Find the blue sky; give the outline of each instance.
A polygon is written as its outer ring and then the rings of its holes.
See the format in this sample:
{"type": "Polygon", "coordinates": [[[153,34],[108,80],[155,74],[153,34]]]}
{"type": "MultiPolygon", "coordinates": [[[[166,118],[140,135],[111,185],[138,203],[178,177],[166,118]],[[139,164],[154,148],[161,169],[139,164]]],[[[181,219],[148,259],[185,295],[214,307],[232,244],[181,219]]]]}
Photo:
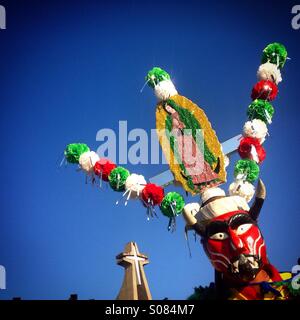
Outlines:
{"type": "MultiPolygon", "coordinates": [[[[279,96],[273,104],[276,112],[270,130],[270,136],[265,145],[267,157],[261,169],[261,176],[267,187],[268,195],[259,223],[265,237],[271,262],[281,270],[290,270],[299,256],[299,167],[299,134],[300,32],[291,28],[291,10],[293,3],[286,1],[255,1],[238,3],[234,1],[165,2],[115,1],[104,3],[96,1],[1,1],[7,8],[7,30],[0,30],[0,127],[3,153],[1,157],[0,265],[5,266],[7,273],[7,290],[0,291],[0,300],[20,296],[25,299],[66,299],[72,293],[77,293],[81,299],[115,299],[123,278],[123,269],[115,264],[115,256],[122,251],[127,242],[136,241],[141,252],[149,256],[150,264],[145,268],[153,298],[184,299],[193,292],[193,287],[213,282],[213,270],[199,243],[191,241],[192,259],[189,255],[183,232],[184,221],[179,217],[176,234],[167,233],[167,219],[161,215],[156,219],[147,223],[145,209],[137,202],[130,202],[127,207],[114,205],[120,194],[107,189],[100,191],[85,183],[84,175],[77,172],[74,167],[58,168],[66,144],[79,141],[87,143],[95,151],[100,143],[96,141],[96,132],[102,128],[118,129],[118,120],[128,120],[128,129],[143,128],[148,132],[155,127],[155,98],[151,88],[146,88],[140,93],[147,71],[154,66],[160,66],[169,72],[179,92],[192,100],[205,110],[221,142],[241,132],[260,60],[262,49],[270,42],[278,41],[286,45],[291,60],[285,65],[279,96]]],[[[128,165],[127,168],[148,178],[166,169],[166,165],[128,165]]],[[[228,180],[232,180],[234,157],[228,170],[228,180]]],[[[195,201],[191,196],[186,201],[195,201]]]]}

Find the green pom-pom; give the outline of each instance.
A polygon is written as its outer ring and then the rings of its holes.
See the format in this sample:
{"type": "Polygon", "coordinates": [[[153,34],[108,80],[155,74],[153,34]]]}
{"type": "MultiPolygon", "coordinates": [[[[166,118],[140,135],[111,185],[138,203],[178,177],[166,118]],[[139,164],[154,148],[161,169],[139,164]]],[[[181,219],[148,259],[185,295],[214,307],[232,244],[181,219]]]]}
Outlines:
{"type": "Polygon", "coordinates": [[[158,67],[155,67],[149,71],[145,79],[148,83],[149,86],[153,88],[160,82],[164,80],[170,80],[170,75],[165,71],[158,67]]]}
{"type": "Polygon", "coordinates": [[[183,198],[179,193],[175,192],[170,192],[165,195],[165,196],[160,206],[162,213],[166,216],[170,218],[174,217],[174,213],[176,215],[180,214],[184,207],[185,203],[183,198]]]}
{"type": "Polygon", "coordinates": [[[79,162],[79,159],[82,154],[91,150],[89,148],[86,144],[80,143],[73,143],[68,145],[67,146],[64,152],[65,157],[68,162],[74,164],[79,162]]]}
{"type": "Polygon", "coordinates": [[[276,64],[279,68],[283,68],[287,58],[287,51],[284,45],[275,42],[270,44],[263,50],[262,63],[265,63],[269,61],[271,63],[276,64]]]}
{"type": "Polygon", "coordinates": [[[236,162],[234,173],[235,177],[236,177],[240,174],[245,174],[246,176],[246,180],[249,182],[253,182],[258,179],[260,169],[259,168],[258,164],[253,160],[247,159],[242,159],[236,162]]]}
{"type": "Polygon", "coordinates": [[[112,170],[108,177],[109,183],[112,189],[113,189],[116,191],[123,191],[125,188],[125,184],[126,180],[130,174],[128,170],[120,166],[112,170]]]}
{"type": "Polygon", "coordinates": [[[259,99],[255,99],[249,106],[247,112],[247,114],[250,120],[255,119],[259,119],[263,121],[268,124],[269,123],[271,123],[272,118],[275,112],[273,106],[267,101],[259,99]]]}

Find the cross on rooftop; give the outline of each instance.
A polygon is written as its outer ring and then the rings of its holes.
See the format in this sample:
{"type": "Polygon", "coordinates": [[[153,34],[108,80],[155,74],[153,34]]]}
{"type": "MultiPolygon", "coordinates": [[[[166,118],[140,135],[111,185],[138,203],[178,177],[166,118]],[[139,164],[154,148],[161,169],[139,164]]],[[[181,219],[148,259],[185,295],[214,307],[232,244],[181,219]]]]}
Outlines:
{"type": "Polygon", "coordinates": [[[141,285],[141,281],[140,268],[139,261],[145,261],[145,258],[137,255],[137,250],[135,244],[133,247],[133,255],[126,255],[127,259],[133,260],[135,263],[135,267],[138,280],[138,285],[141,285]]]}
{"type": "Polygon", "coordinates": [[[137,246],[136,242],[129,242],[126,246],[123,253],[120,253],[117,257],[117,263],[125,268],[125,273],[123,283],[117,298],[119,300],[150,300],[152,299],[145,274],[144,269],[144,265],[148,264],[149,261],[146,255],[140,253],[137,246]]]}

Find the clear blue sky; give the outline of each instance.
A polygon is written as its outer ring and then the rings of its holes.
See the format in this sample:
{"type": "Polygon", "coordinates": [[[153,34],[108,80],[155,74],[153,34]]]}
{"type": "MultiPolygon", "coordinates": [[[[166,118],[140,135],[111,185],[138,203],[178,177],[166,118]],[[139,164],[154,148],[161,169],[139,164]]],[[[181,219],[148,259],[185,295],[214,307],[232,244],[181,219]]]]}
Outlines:
{"type": "MultiPolygon", "coordinates": [[[[120,194],[107,189],[100,191],[85,184],[83,175],[75,171],[74,167],[58,168],[66,143],[84,141],[93,149],[97,149],[96,132],[105,127],[117,130],[119,120],[128,120],[128,129],[141,127],[148,131],[155,126],[155,98],[151,89],[146,88],[140,93],[147,71],[154,66],[160,66],[170,73],[180,93],[204,108],[221,141],[239,133],[246,119],[246,112],[263,49],[268,43],[277,41],[285,44],[291,59],[285,66],[279,95],[274,104],[276,111],[270,130],[270,136],[265,145],[267,157],[261,169],[261,176],[267,186],[268,196],[260,218],[260,226],[266,239],[270,261],[281,270],[290,270],[300,255],[299,216],[299,136],[300,30],[296,31],[291,28],[291,4],[287,1],[245,1],[241,3],[227,1],[171,2],[110,1],[106,4],[99,1],[1,1],[7,9],[7,30],[0,30],[0,123],[2,150],[1,163],[0,262],[7,269],[7,291],[0,291],[0,299],[20,296],[25,299],[66,299],[72,293],[77,293],[81,299],[115,299],[123,278],[123,269],[115,264],[115,256],[122,251],[127,241],[136,241],[141,251],[149,256],[151,263],[145,268],[153,298],[184,299],[193,292],[193,286],[209,284],[213,279],[213,271],[199,243],[191,241],[192,255],[190,260],[184,236],[182,218],[178,219],[177,233],[167,233],[167,219],[161,216],[147,223],[144,208],[137,202],[130,202],[127,207],[114,205],[120,194]]],[[[148,178],[166,169],[167,165],[127,165],[130,171],[143,174],[148,178]]],[[[228,177],[231,182],[234,159],[228,170],[228,177]]]]}

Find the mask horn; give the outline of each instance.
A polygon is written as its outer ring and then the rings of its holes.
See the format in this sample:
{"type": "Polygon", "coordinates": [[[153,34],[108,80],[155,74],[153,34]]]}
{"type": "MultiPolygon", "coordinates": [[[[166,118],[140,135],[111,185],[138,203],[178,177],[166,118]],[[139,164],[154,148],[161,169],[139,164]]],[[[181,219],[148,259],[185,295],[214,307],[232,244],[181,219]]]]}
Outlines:
{"type": "Polygon", "coordinates": [[[189,230],[195,230],[197,234],[201,236],[201,237],[204,236],[204,227],[197,221],[196,217],[192,214],[190,209],[188,205],[183,209],[183,213],[182,214],[185,220],[186,224],[186,231],[189,230]]]}
{"type": "Polygon", "coordinates": [[[256,189],[255,199],[249,211],[249,213],[250,215],[253,220],[257,221],[258,218],[266,197],[266,188],[262,180],[260,178],[256,189]]]}

